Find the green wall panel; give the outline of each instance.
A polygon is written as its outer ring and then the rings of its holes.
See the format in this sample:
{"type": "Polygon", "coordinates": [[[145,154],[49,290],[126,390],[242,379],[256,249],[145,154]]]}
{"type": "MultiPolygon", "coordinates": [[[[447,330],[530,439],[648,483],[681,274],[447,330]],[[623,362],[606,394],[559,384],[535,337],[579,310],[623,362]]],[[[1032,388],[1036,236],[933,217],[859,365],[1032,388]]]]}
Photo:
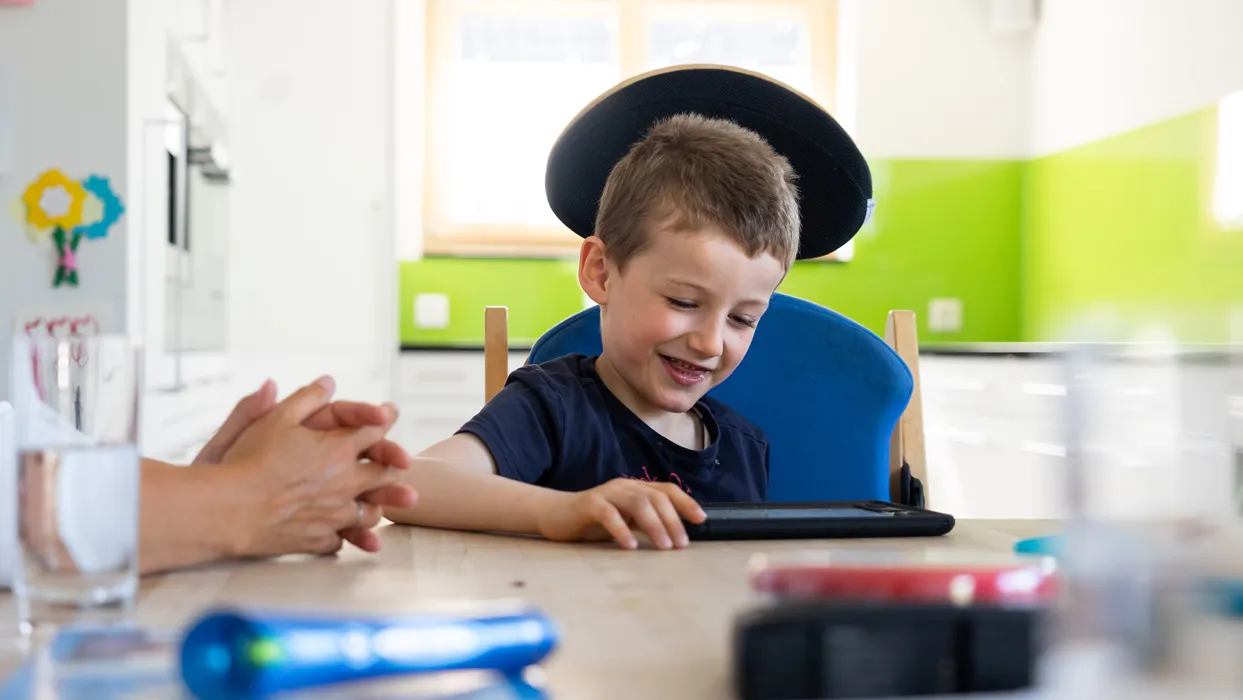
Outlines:
{"type": "MultiPolygon", "coordinates": [[[[856,237],[855,259],[848,263],[797,263],[780,290],[831,307],[880,333],[889,309],[914,309],[921,322],[921,339],[925,342],[1019,341],[1019,212],[1024,166],[1018,161],[893,160],[872,163],[877,201],[876,217],[856,237]],[[924,324],[928,299],[955,296],[964,302],[964,321],[961,333],[932,334],[924,324]]],[[[514,344],[532,341],[550,326],[583,307],[574,260],[449,258],[428,258],[400,264],[400,335],[403,345],[477,345],[483,341],[483,308],[493,303],[510,307],[510,337],[514,344]],[[450,325],[444,329],[416,329],[413,318],[414,295],[421,293],[443,293],[450,297],[450,325]]]]}
{"type": "Polygon", "coordinates": [[[400,268],[400,340],[403,345],[481,345],[483,341],[484,309],[491,305],[509,306],[509,332],[511,344],[530,344],[555,323],[583,308],[582,294],[577,281],[577,260],[532,259],[445,258],[432,257],[416,262],[403,262],[400,268]],[[419,329],[414,322],[414,297],[420,293],[445,293],[450,299],[449,325],[442,329],[419,329]]]}
{"type": "Polygon", "coordinates": [[[1243,301],[1243,231],[1225,231],[1211,216],[1217,126],[1215,109],[1206,109],[1029,162],[1025,181],[1021,255],[1024,267],[1022,300],[1023,338],[1038,341],[1064,340],[1083,333],[1075,328],[1087,318],[1097,318],[1089,332],[1103,340],[1130,340],[1163,335],[1187,342],[1220,342],[1228,339],[1228,317],[1243,301]]]}
{"type": "Polygon", "coordinates": [[[804,263],[797,265],[782,286],[782,291],[831,307],[881,334],[890,309],[915,310],[922,343],[999,342],[1019,340],[1020,324],[1016,313],[1019,303],[1018,217],[1022,177],[1022,163],[1001,161],[901,161],[876,162],[872,166],[878,202],[874,220],[855,237],[855,260],[844,264],[804,263]],[[960,333],[934,334],[926,326],[927,302],[938,297],[959,298],[963,304],[963,325],[960,333]]]}

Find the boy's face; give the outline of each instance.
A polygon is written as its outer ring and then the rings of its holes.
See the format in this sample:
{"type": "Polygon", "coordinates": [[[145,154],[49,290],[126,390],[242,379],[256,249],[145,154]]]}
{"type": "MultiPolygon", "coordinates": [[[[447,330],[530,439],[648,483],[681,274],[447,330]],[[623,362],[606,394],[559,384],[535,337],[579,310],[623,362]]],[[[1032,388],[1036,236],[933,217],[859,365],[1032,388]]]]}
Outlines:
{"type": "MultiPolygon", "coordinates": [[[[587,294],[601,307],[603,348],[601,376],[614,372],[624,386],[611,388],[626,395],[618,396],[636,411],[687,412],[711,388],[726,379],[746,354],[758,322],[785,273],[781,262],[767,254],[751,259],[739,245],[713,226],[694,232],[671,232],[656,228],[645,249],[628,261],[622,273],[598,251],[583,250],[579,277],[587,294]]],[[[600,247],[598,238],[588,244],[600,247]]]]}

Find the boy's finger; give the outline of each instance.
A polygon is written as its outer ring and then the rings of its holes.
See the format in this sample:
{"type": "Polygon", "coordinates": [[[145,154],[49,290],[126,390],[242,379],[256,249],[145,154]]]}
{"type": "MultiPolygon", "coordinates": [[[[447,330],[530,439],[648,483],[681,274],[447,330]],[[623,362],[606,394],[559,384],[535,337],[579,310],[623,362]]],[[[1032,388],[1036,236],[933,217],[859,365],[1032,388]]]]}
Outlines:
{"type": "Polygon", "coordinates": [[[610,503],[605,502],[595,516],[596,521],[625,549],[635,549],[637,545],[637,540],[617,508],[610,503]]]}
{"type": "Polygon", "coordinates": [[[302,387],[285,399],[277,406],[276,410],[283,422],[300,425],[314,414],[330,401],[335,389],[335,382],[330,376],[324,376],[309,384],[302,387]]]}
{"type": "Polygon", "coordinates": [[[214,463],[219,461],[247,427],[270,411],[275,404],[275,384],[268,379],[259,389],[239,400],[220,428],[208,441],[193,460],[192,464],[214,463]]]}
{"type": "Polygon", "coordinates": [[[673,541],[674,546],[681,548],[688,546],[689,540],[683,522],[670,499],[664,492],[655,492],[651,499],[654,508],[664,525],[666,531],[673,541]]]}
{"type": "Polygon", "coordinates": [[[629,516],[642,531],[646,533],[650,540],[660,549],[668,549],[672,547],[672,542],[664,523],[652,503],[653,497],[659,495],[643,493],[637,498],[629,508],[629,516]]]}
{"type": "Polygon", "coordinates": [[[652,485],[666,494],[677,512],[682,518],[698,524],[706,520],[706,515],[699,503],[695,500],[681,488],[674,484],[668,483],[657,483],[652,485]]]}

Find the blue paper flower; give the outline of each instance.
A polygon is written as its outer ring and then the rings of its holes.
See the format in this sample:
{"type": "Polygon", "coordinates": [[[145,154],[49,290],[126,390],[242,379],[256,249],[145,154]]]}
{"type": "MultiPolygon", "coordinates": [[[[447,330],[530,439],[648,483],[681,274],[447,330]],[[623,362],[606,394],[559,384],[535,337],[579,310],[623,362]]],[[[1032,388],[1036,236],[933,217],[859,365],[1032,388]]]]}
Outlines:
{"type": "Polygon", "coordinates": [[[98,220],[86,225],[76,227],[73,232],[89,239],[100,239],[106,237],[110,228],[117,222],[125,210],[123,203],[113,190],[107,177],[92,175],[82,181],[82,187],[102,204],[102,216],[98,220]]]}

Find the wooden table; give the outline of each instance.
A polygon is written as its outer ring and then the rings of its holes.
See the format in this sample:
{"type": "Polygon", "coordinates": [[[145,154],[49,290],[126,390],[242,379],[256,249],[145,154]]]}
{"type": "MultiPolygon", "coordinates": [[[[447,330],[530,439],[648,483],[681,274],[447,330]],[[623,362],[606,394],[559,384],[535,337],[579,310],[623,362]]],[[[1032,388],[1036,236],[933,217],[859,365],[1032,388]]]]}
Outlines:
{"type": "MultiPolygon", "coordinates": [[[[746,587],[744,567],[752,554],[810,548],[899,548],[919,552],[933,547],[1005,552],[1019,538],[1055,532],[1058,525],[1050,521],[961,521],[946,537],[918,539],[695,543],[683,551],[623,551],[610,544],[566,545],[525,538],[443,531],[393,525],[380,528],[385,547],[372,556],[350,547],[331,558],[290,557],[270,561],[223,565],[144,578],[136,615],[140,624],[164,627],[183,625],[209,604],[276,606],[384,614],[412,611],[438,600],[523,598],[545,609],[562,630],[561,646],[547,664],[547,688],[552,698],[732,699],[728,673],[730,627],[734,615],[754,603],[746,587]]],[[[12,600],[7,594],[0,598],[0,615],[11,616],[12,600]]],[[[6,677],[13,666],[11,661],[0,668],[6,677]]]]}

